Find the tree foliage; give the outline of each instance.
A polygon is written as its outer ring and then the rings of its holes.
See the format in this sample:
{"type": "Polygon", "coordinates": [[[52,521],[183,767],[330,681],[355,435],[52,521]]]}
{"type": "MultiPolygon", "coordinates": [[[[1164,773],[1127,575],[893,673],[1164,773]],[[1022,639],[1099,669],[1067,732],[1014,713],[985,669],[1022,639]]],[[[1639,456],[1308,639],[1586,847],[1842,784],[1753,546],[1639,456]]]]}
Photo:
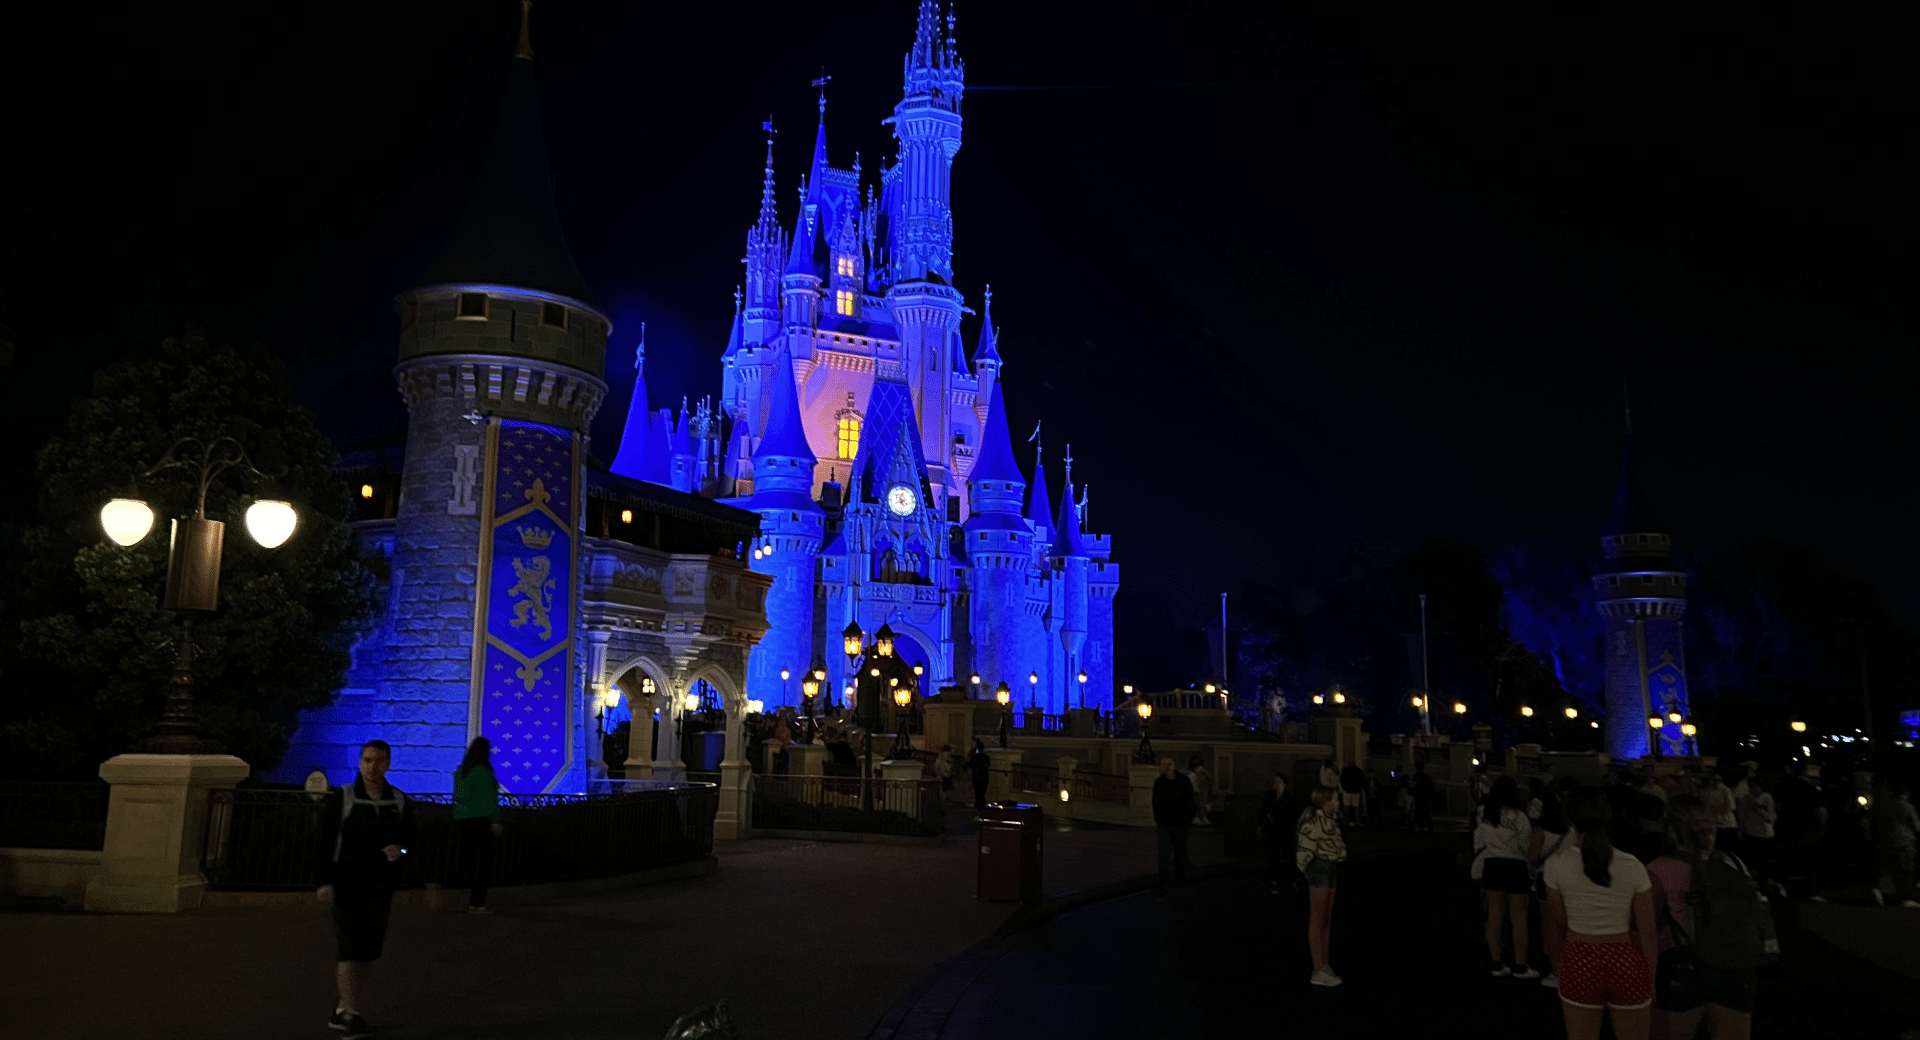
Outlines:
{"type": "Polygon", "coordinates": [[[75,401],[66,430],[50,439],[39,452],[39,522],[26,533],[20,572],[12,577],[4,606],[0,700],[0,769],[19,775],[85,774],[102,759],[130,749],[157,721],[182,631],[181,619],[162,607],[171,517],[191,515],[197,493],[197,470],[177,468],[141,476],[179,440],[231,437],[243,445],[264,478],[236,467],[216,478],[206,492],[206,516],[228,523],[218,610],[193,617],[195,696],[204,734],[263,771],[283,756],[299,710],[326,705],[342,683],[352,642],[373,615],[372,582],[346,525],[350,491],[333,469],[337,453],[305,409],[295,403],[275,361],[262,354],[210,346],[197,336],[97,374],[90,396],[75,401]],[[160,519],[145,540],[125,550],[104,538],[98,512],[107,499],[132,492],[147,501],[160,519]],[[244,533],[244,509],[259,497],[292,501],[301,519],[292,538],[276,550],[263,549],[244,533]]]}

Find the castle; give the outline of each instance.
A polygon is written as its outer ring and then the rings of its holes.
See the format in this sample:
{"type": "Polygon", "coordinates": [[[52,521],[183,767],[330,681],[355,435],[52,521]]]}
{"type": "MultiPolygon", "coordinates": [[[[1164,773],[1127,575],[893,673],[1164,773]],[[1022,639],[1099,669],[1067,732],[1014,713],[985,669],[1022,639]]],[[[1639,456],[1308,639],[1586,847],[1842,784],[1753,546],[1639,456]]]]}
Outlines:
{"type": "Polygon", "coordinates": [[[356,531],[380,566],[384,613],[354,648],[348,684],[332,707],[304,714],[275,780],[297,780],[316,765],[340,781],[368,736],[394,743],[396,782],[418,791],[447,790],[464,745],[477,735],[494,741],[502,782],[517,793],[583,791],[601,751],[593,735],[628,713],[653,736],[627,762],[676,769],[679,715],[698,706],[799,705],[801,674],[826,669],[828,696],[855,689],[840,633],[891,627],[901,665],[918,667],[921,697],[946,687],[983,700],[1006,681],[1020,706],[1053,712],[1112,703],[1112,605],[1119,581],[1108,538],[1087,532],[1067,453],[1057,510],[1040,460],[1030,480],[1015,458],[1003,400],[1002,362],[985,290],[971,358],[961,336],[968,297],[955,287],[949,167],[960,146],[964,76],[951,16],[923,0],[892,125],[899,152],[873,183],[828,163],[824,100],[800,207],[787,230],[776,209],[770,136],[757,219],[747,234],[745,278],[724,352],[720,406],[652,411],[640,372],[611,468],[595,465],[586,433],[603,400],[608,319],[578,271],[558,226],[544,154],[525,13],[498,132],[470,207],[439,259],[396,302],[402,319],[396,378],[410,410],[405,438],[348,453],[342,466],[361,486],[356,531]]]}
{"type": "Polygon", "coordinates": [[[1682,644],[1682,623],[1687,601],[1687,576],[1672,559],[1671,536],[1653,515],[1639,486],[1637,464],[1629,425],[1611,513],[1602,538],[1603,568],[1592,580],[1604,628],[1603,650],[1605,718],[1604,750],[1617,761],[1631,761],[1656,753],[1674,757],[1697,753],[1697,740],[1685,730],[1693,726],[1682,644]]]}

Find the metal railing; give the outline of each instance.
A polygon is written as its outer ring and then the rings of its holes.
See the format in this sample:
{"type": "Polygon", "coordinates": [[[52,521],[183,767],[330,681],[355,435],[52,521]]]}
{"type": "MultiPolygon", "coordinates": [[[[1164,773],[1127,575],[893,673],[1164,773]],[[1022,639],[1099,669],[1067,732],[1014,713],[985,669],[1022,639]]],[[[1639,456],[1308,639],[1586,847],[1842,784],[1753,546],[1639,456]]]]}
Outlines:
{"type": "Polygon", "coordinates": [[[77,850],[98,850],[104,847],[110,787],[102,782],[0,781],[0,848],[27,848],[77,850]]]}
{"type": "MultiPolygon", "coordinates": [[[[718,793],[712,786],[691,785],[661,790],[640,790],[581,796],[519,796],[503,801],[490,885],[525,885],[611,876],[701,859],[711,854],[718,793]]],[[[211,887],[219,889],[299,889],[315,887],[321,867],[324,801],[300,791],[235,789],[212,791],[201,867],[211,887]]],[[[414,835],[398,867],[400,887],[420,887],[429,883],[463,885],[470,881],[459,848],[450,795],[408,795],[414,815],[414,835]]]]}
{"type": "Polygon", "coordinates": [[[1051,792],[1057,794],[1059,787],[1059,780],[1057,770],[1051,767],[1025,763],[1011,763],[1006,771],[1010,790],[1018,792],[1051,792]]]}
{"type": "Polygon", "coordinates": [[[754,778],[753,823],[756,828],[814,830],[934,836],[944,831],[944,808],[938,780],[894,780],[831,776],[761,775],[754,778]],[[870,784],[872,810],[864,808],[870,784]]]}
{"type": "Polygon", "coordinates": [[[1072,799],[1123,805],[1131,804],[1132,791],[1130,777],[1077,771],[1066,779],[1063,786],[1067,789],[1072,799]]]}

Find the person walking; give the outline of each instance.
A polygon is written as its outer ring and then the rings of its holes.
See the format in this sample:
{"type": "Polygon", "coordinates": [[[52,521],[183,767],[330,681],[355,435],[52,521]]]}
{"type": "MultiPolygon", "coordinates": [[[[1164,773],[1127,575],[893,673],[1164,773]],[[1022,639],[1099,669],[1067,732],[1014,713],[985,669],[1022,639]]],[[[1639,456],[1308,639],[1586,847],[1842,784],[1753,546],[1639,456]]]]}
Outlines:
{"type": "Polygon", "coordinates": [[[1567,845],[1569,831],[1562,800],[1554,788],[1540,776],[1529,779],[1531,796],[1527,813],[1531,827],[1529,838],[1529,860],[1533,895],[1541,906],[1542,953],[1547,958],[1547,970],[1540,982],[1552,989],[1558,986],[1557,971],[1565,932],[1559,922],[1543,911],[1546,898],[1543,869],[1547,860],[1561,853],[1567,845]]]}
{"type": "MultiPolygon", "coordinates": [[[[1703,919],[1693,909],[1706,895],[1694,892],[1695,883],[1716,855],[1716,821],[1699,795],[1679,794],[1669,801],[1666,822],[1666,852],[1648,865],[1656,911],[1659,948],[1652,1030],[1663,1040],[1693,1040],[1704,1018],[1711,1040],[1746,1040],[1750,1036],[1752,1012],[1758,988],[1758,970],[1731,970],[1706,964],[1694,949],[1703,919]]],[[[1717,854],[1731,866],[1738,863],[1722,851],[1717,854]]]]}
{"type": "Polygon", "coordinates": [[[1191,867],[1187,846],[1188,837],[1196,811],[1193,785],[1188,778],[1178,774],[1173,758],[1162,758],[1159,764],[1160,774],[1153,783],[1152,802],[1158,849],[1158,897],[1164,901],[1172,884],[1184,884],[1191,867]]]}
{"type": "Polygon", "coordinates": [[[1566,934],[1557,969],[1567,1040],[1598,1040],[1604,1018],[1610,1017],[1617,1040],[1644,1040],[1648,1038],[1657,946],[1650,878],[1643,864],[1633,855],[1615,848],[1609,834],[1610,810],[1606,792],[1592,787],[1579,789],[1567,800],[1568,815],[1575,833],[1574,848],[1545,862],[1544,874],[1548,893],[1546,913],[1561,922],[1566,934]]]}
{"type": "Polygon", "coordinates": [[[372,1036],[372,1029],[362,1013],[371,963],[382,955],[388,924],[392,897],[399,880],[398,865],[413,831],[412,808],[405,794],[384,779],[391,765],[391,748],[385,741],[373,740],[362,746],[358,774],[352,783],[331,792],[321,808],[322,835],[317,845],[318,901],[330,905],[335,932],[337,1004],[327,1026],[351,1038],[372,1036]]]}
{"type": "Polygon", "coordinates": [[[1206,768],[1201,756],[1195,755],[1190,757],[1187,777],[1193,788],[1196,807],[1196,811],[1192,821],[1193,825],[1206,826],[1211,825],[1210,808],[1215,796],[1214,783],[1211,774],[1206,768]]]}
{"type": "Polygon", "coordinates": [[[990,781],[991,769],[991,758],[985,750],[981,740],[975,738],[973,747],[968,755],[967,764],[973,789],[976,812],[984,812],[986,808],[986,793],[990,781]]]}
{"type": "Polygon", "coordinates": [[[1299,876],[1293,860],[1302,808],[1300,800],[1289,793],[1285,773],[1275,772],[1270,790],[1263,794],[1256,821],[1256,831],[1268,855],[1271,892],[1276,895],[1290,889],[1299,876]]]}
{"type": "Polygon", "coordinates": [[[1337,789],[1323,784],[1315,788],[1311,797],[1311,809],[1300,821],[1297,832],[1296,866],[1305,877],[1309,892],[1308,944],[1313,966],[1310,982],[1315,986],[1336,987],[1344,982],[1330,967],[1330,926],[1336,888],[1338,864],[1346,860],[1347,852],[1338,824],[1339,794],[1337,789]]]}
{"type": "Polygon", "coordinates": [[[470,890],[468,913],[489,914],[486,902],[493,861],[494,843],[501,830],[498,782],[491,766],[491,745],[487,737],[476,737],[471,743],[460,765],[455,772],[455,802],[453,814],[470,890]]]}
{"type": "Polygon", "coordinates": [[[1490,972],[1494,977],[1540,978],[1540,973],[1529,965],[1529,892],[1532,887],[1528,864],[1532,830],[1514,778],[1505,774],[1492,780],[1481,806],[1473,837],[1476,852],[1471,873],[1481,883],[1485,897],[1486,918],[1485,934],[1490,960],[1490,972]],[[1503,957],[1503,918],[1511,921],[1514,954],[1511,967],[1503,957]]]}
{"type": "Polygon", "coordinates": [[[1909,800],[1908,785],[1903,781],[1893,781],[1884,786],[1875,796],[1874,828],[1878,857],[1877,878],[1872,890],[1872,897],[1876,905],[1884,905],[1890,899],[1898,899],[1902,908],[1920,908],[1920,902],[1913,898],[1916,867],[1916,847],[1920,842],[1920,816],[1909,800]]]}
{"type": "Polygon", "coordinates": [[[1736,815],[1739,825],[1743,850],[1742,857],[1753,871],[1773,883],[1773,871],[1775,840],[1775,825],[1779,815],[1770,789],[1772,785],[1768,779],[1756,774],[1751,776],[1744,782],[1745,794],[1736,801],[1736,815]]]}

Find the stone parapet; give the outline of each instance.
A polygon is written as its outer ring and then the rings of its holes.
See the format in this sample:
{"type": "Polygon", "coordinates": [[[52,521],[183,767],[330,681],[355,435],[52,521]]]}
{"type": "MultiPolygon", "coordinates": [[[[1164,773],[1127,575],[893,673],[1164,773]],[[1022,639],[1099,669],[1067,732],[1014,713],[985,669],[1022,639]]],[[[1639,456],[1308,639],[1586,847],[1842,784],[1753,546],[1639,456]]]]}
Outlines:
{"type": "Polygon", "coordinates": [[[98,773],[111,787],[105,844],[100,855],[100,872],[86,885],[85,906],[87,910],[142,913],[172,913],[199,907],[207,885],[200,869],[211,789],[232,787],[251,773],[246,762],[229,755],[125,754],[107,760],[98,773]]]}

